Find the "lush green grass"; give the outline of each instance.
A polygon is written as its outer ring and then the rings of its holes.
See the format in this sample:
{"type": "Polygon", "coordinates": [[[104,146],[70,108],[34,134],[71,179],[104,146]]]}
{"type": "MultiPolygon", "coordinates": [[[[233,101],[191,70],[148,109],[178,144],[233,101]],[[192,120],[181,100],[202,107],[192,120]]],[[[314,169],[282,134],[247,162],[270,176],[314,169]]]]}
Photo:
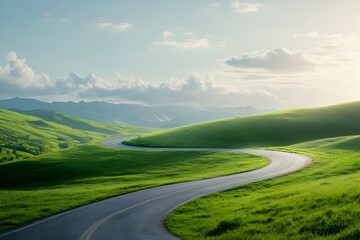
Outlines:
{"type": "Polygon", "coordinates": [[[41,118],[45,120],[68,126],[69,127],[76,129],[90,131],[103,133],[108,134],[117,134],[118,132],[111,129],[113,125],[83,119],[79,118],[53,111],[49,110],[29,110],[9,109],[22,114],[29,115],[41,118]]]}
{"type": "Polygon", "coordinates": [[[192,125],[166,130],[145,135],[133,140],[127,142],[131,145],[171,147],[226,147],[233,148],[256,147],[282,146],[323,138],[360,134],[360,101],[326,107],[306,109],[298,109],[282,111],[272,113],[217,121],[192,125]]]}
{"type": "Polygon", "coordinates": [[[13,160],[40,154],[44,152],[55,151],[77,145],[101,140],[112,136],[130,134],[149,132],[151,130],[123,125],[114,125],[89,121],[58,113],[43,110],[33,111],[31,113],[37,114],[43,118],[26,115],[10,111],[0,109],[0,163],[13,160]]]}
{"type": "Polygon", "coordinates": [[[209,152],[179,152],[157,151],[134,151],[113,149],[90,144],[76,147],[58,152],[41,155],[37,157],[0,164],[0,231],[6,230],[39,218],[69,209],[74,207],[105,198],[141,189],[172,183],[232,174],[237,172],[248,171],[266,165],[269,161],[263,157],[243,153],[209,152]]]}
{"type": "Polygon", "coordinates": [[[174,210],[166,220],[166,225],[171,232],[183,239],[279,239],[341,239],[345,240],[360,239],[360,136],[350,136],[318,140],[282,148],[282,150],[300,152],[315,158],[313,163],[298,173],[246,185],[230,190],[218,193],[192,201],[174,210]]]}

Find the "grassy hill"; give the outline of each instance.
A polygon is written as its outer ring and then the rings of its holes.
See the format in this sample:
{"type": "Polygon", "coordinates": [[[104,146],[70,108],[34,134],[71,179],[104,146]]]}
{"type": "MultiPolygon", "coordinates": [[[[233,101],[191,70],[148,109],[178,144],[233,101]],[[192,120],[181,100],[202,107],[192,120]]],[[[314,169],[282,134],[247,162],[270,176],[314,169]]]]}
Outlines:
{"type": "Polygon", "coordinates": [[[117,135],[134,134],[146,132],[145,128],[140,128],[124,125],[114,125],[89,121],[54,112],[40,110],[28,112],[29,114],[38,116],[32,116],[6,110],[0,109],[0,162],[4,162],[40,154],[44,152],[54,151],[66,148],[80,144],[88,143],[94,141],[98,141],[102,139],[117,135]]]}
{"type": "Polygon", "coordinates": [[[108,134],[115,134],[119,132],[109,129],[110,124],[99,123],[94,121],[77,118],[69,115],[64,114],[50,110],[25,110],[13,109],[9,109],[9,110],[23,114],[28,115],[35,116],[44,119],[44,120],[49,121],[60,124],[65,125],[72,128],[81,130],[90,131],[108,134]]]}
{"type": "Polygon", "coordinates": [[[314,157],[314,162],[298,173],[250,184],[194,200],[174,210],[165,221],[166,225],[171,232],[182,239],[193,240],[210,239],[214,240],[237,239],[296,239],[351,240],[360,239],[360,135],[322,139],[298,144],[286,147],[277,148],[278,150],[298,152],[314,157]]]}
{"type": "Polygon", "coordinates": [[[191,125],[167,130],[141,136],[136,139],[127,142],[128,145],[171,147],[226,147],[233,148],[256,147],[282,146],[316,139],[360,134],[360,101],[325,107],[280,111],[267,114],[236,118],[191,125]]]}

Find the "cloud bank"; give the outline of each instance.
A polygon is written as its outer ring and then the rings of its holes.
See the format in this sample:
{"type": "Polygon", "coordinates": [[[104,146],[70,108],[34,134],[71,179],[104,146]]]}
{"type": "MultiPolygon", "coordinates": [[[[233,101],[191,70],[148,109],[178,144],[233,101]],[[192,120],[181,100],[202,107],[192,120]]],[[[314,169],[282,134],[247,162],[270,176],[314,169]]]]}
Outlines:
{"type": "Polygon", "coordinates": [[[248,54],[244,54],[239,57],[233,57],[225,61],[225,65],[226,64],[232,67],[238,68],[251,69],[262,69],[271,71],[282,72],[294,72],[309,71],[313,70],[316,64],[310,60],[306,58],[303,54],[296,52],[292,52],[286,49],[280,48],[273,50],[269,51],[257,52],[248,54]]]}
{"type": "Polygon", "coordinates": [[[66,92],[78,89],[78,95],[83,99],[98,99],[115,100],[125,102],[141,103],[151,105],[187,105],[210,106],[235,106],[254,105],[265,107],[279,103],[278,99],[268,92],[261,90],[238,91],[216,83],[211,73],[193,73],[186,79],[182,80],[178,79],[174,79],[168,83],[151,83],[138,78],[118,76],[114,81],[106,81],[91,74],[83,78],[75,74],[70,74],[68,78],[57,82],[57,88],[66,92]]]}
{"type": "Polygon", "coordinates": [[[74,73],[70,73],[67,77],[51,81],[47,75],[42,73],[35,73],[26,63],[25,59],[19,59],[14,52],[10,52],[7,59],[8,63],[4,66],[0,68],[0,97],[11,97],[16,96],[23,97],[60,96],[64,96],[66,100],[82,99],[87,100],[102,100],[116,102],[139,103],[151,105],[186,105],[209,106],[240,106],[251,105],[266,108],[279,104],[279,100],[269,92],[259,89],[248,89],[240,90],[223,85],[216,82],[211,72],[193,73],[186,79],[174,79],[165,83],[154,83],[133,77],[125,77],[119,74],[115,79],[111,81],[103,79],[92,74],[82,77],[74,73]]]}

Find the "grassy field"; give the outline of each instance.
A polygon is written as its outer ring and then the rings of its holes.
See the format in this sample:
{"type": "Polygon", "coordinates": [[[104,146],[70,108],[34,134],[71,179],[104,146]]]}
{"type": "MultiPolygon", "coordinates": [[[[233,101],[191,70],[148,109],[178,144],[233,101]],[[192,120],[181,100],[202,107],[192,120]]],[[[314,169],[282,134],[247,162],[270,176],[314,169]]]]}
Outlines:
{"type": "MultiPolygon", "coordinates": [[[[313,109],[299,109],[193,125],[159,132],[143,136],[130,142],[135,145],[190,147],[272,147],[279,150],[299,152],[313,157],[315,161],[299,173],[251,184],[196,200],[176,209],[166,220],[166,226],[175,234],[184,239],[360,239],[360,101],[346,104],[313,109]]],[[[241,153],[207,152],[185,152],[181,154],[169,151],[135,151],[112,149],[99,146],[94,143],[114,134],[102,131],[129,132],[143,130],[110,126],[91,122],[80,122],[72,117],[52,113],[36,112],[28,113],[38,117],[0,110],[0,128],[10,132],[0,133],[0,145],[12,141],[4,137],[15,135],[17,139],[16,143],[29,144],[40,141],[48,153],[35,157],[25,152],[27,159],[0,163],[0,231],[10,229],[33,220],[105,198],[159,185],[225,175],[254,169],[265,165],[269,162],[262,157],[241,153]],[[64,138],[69,145],[69,149],[58,151],[64,138]]],[[[7,148],[8,154],[17,155],[7,148]]]]}
{"type": "Polygon", "coordinates": [[[191,125],[143,135],[136,139],[126,142],[130,145],[168,147],[226,147],[233,148],[258,147],[283,146],[317,139],[360,134],[360,101],[326,107],[318,108],[286,110],[272,113],[217,121],[191,125]]]}
{"type": "Polygon", "coordinates": [[[313,141],[281,148],[281,150],[304,153],[314,158],[314,162],[298,173],[246,185],[230,190],[218,193],[192,201],[174,210],[166,220],[165,224],[170,231],[183,239],[215,239],[219,240],[232,239],[332,239],[350,240],[360,239],[360,136],[354,136],[331,138],[313,141]]]}
{"type": "Polygon", "coordinates": [[[118,124],[114,125],[89,121],[73,117],[64,114],[43,110],[30,111],[27,113],[39,116],[32,116],[6,110],[0,110],[0,163],[28,157],[46,152],[56,151],[62,149],[82,144],[98,141],[118,135],[137,134],[152,131],[149,129],[118,124]]]}
{"type": "Polygon", "coordinates": [[[7,230],[36,219],[54,214],[72,208],[109,197],[151,187],[172,183],[213,177],[251,170],[268,164],[268,160],[263,157],[240,153],[210,152],[179,152],[143,151],[120,150],[102,147],[95,144],[87,144],[57,152],[45,154],[27,159],[0,164],[0,231],[7,230]]]}

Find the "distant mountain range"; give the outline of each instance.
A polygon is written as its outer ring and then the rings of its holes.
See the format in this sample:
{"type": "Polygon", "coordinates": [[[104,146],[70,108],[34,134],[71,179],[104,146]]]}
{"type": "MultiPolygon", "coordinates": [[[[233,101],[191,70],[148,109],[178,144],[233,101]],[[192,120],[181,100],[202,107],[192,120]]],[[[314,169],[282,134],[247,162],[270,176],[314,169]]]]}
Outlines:
{"type": "Polygon", "coordinates": [[[56,111],[78,117],[101,122],[116,123],[123,123],[136,126],[168,128],[180,126],[195,123],[227,118],[250,115],[267,112],[269,111],[256,109],[252,107],[222,108],[205,107],[167,106],[148,106],[133,104],[116,104],[96,101],[92,102],[55,102],[49,103],[40,101],[35,99],[21,98],[16,98],[0,100],[0,108],[16,110],[36,110],[40,109],[56,111]]]}

